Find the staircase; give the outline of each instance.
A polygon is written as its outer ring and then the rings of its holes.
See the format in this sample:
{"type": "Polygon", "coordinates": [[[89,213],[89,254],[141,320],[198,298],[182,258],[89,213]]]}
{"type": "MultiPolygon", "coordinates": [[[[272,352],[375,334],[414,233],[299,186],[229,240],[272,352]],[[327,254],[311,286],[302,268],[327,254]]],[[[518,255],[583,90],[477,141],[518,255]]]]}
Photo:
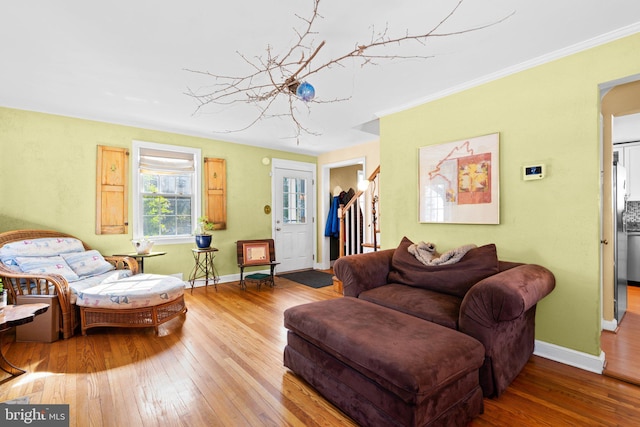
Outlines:
{"type": "MultiPolygon", "coordinates": [[[[378,166],[368,179],[369,185],[365,190],[358,190],[353,198],[345,205],[340,205],[338,210],[339,224],[339,241],[343,244],[339,244],[339,257],[367,252],[376,251],[380,248],[379,244],[380,238],[379,219],[380,215],[379,208],[379,184],[380,166],[378,166]]],[[[334,292],[343,293],[342,283],[334,275],[333,280],[334,292]]]]}
{"type": "Polygon", "coordinates": [[[368,179],[369,184],[366,190],[358,190],[353,198],[345,205],[340,205],[338,212],[340,223],[340,242],[345,242],[339,246],[339,257],[366,252],[371,250],[376,251],[379,249],[379,235],[380,231],[378,227],[379,217],[379,184],[380,166],[378,166],[368,179]]]}

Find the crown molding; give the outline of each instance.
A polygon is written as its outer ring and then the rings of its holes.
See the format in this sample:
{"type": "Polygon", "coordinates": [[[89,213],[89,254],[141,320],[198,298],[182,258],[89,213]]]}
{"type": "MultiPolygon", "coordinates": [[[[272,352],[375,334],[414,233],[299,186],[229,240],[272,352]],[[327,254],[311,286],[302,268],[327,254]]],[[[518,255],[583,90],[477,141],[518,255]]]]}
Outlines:
{"type": "Polygon", "coordinates": [[[396,107],[380,111],[375,115],[379,118],[392,114],[400,112],[476,87],[508,76],[541,65],[590,49],[631,35],[640,32],[640,22],[638,22],[610,32],[552,52],[515,65],[447,89],[418,99],[409,103],[396,107]]]}

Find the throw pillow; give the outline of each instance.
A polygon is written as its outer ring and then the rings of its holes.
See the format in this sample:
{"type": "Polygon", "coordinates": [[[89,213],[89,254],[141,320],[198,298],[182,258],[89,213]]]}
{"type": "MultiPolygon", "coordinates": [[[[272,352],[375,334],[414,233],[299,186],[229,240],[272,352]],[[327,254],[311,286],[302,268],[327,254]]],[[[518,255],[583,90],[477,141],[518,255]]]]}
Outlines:
{"type": "Polygon", "coordinates": [[[454,264],[429,266],[425,265],[419,261],[409,252],[408,247],[414,243],[405,236],[394,252],[388,277],[389,283],[397,283],[426,289],[460,297],[464,297],[466,293],[474,284],[483,279],[499,272],[499,266],[496,248],[494,244],[490,244],[469,250],[460,261],[454,264]]]}
{"type": "Polygon", "coordinates": [[[11,256],[18,257],[46,257],[55,256],[64,253],[85,251],[85,249],[81,241],[75,238],[67,237],[56,237],[54,238],[40,238],[17,241],[6,244],[0,248],[0,257],[6,257],[11,256]]]}
{"type": "Polygon", "coordinates": [[[96,250],[91,250],[82,252],[62,254],[63,258],[71,268],[78,276],[85,277],[101,274],[114,269],[116,267],[106,261],[102,255],[96,250]]]}
{"type": "Polygon", "coordinates": [[[57,274],[62,276],[69,282],[79,280],[78,276],[67,264],[61,256],[52,256],[50,257],[16,257],[16,261],[23,272],[37,275],[46,274],[57,274]]]}

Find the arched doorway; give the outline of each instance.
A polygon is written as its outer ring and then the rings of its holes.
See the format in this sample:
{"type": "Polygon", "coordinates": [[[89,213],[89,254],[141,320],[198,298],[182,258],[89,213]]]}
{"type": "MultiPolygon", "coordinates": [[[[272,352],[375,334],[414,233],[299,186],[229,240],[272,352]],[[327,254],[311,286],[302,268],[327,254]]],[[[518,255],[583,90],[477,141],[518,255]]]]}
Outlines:
{"type": "MultiPolygon", "coordinates": [[[[624,322],[617,323],[622,319],[621,314],[623,298],[626,306],[626,285],[624,298],[618,293],[620,299],[616,301],[616,289],[621,289],[615,282],[615,267],[623,264],[616,259],[615,243],[615,221],[613,185],[613,172],[615,119],[640,112],[640,76],[635,76],[624,80],[601,86],[602,142],[602,215],[602,246],[602,328],[601,345],[607,361],[604,374],[614,376],[640,384],[640,362],[631,359],[626,360],[621,356],[627,352],[621,350],[631,343],[623,332],[627,332],[635,327],[636,318],[640,324],[640,313],[627,314],[624,322]]],[[[640,173],[640,169],[636,168],[633,173],[640,173]]]]}

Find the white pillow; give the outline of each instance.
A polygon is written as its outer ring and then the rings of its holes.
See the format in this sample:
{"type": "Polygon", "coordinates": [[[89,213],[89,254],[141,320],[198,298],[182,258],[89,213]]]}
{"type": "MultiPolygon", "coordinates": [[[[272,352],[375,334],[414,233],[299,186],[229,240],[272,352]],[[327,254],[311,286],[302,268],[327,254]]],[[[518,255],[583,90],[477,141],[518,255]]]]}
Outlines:
{"type": "Polygon", "coordinates": [[[85,250],[81,241],[75,238],[59,237],[53,238],[38,238],[12,242],[4,245],[0,250],[0,257],[6,257],[10,256],[17,257],[46,257],[55,256],[63,253],[76,252],[80,252],[85,250]]]}
{"type": "Polygon", "coordinates": [[[106,261],[102,255],[96,250],[90,250],[88,251],[78,252],[61,254],[61,256],[78,276],[82,277],[86,277],[101,274],[115,269],[115,266],[106,261]]]}
{"type": "Polygon", "coordinates": [[[50,257],[16,257],[15,259],[22,271],[26,273],[37,274],[57,274],[61,275],[69,282],[79,280],[79,276],[70,268],[61,256],[52,256],[50,257]]]}

